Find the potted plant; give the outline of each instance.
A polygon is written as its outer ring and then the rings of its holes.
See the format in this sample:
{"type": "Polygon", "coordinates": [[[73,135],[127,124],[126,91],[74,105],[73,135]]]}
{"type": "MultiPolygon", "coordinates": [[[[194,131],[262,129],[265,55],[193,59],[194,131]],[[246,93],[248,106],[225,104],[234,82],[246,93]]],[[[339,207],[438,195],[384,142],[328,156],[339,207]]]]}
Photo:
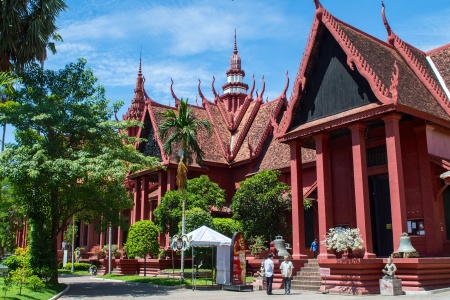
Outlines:
{"type": "Polygon", "coordinates": [[[344,252],[343,258],[355,250],[364,250],[363,244],[364,242],[360,233],[359,228],[347,228],[337,227],[335,228],[330,228],[326,235],[324,237],[325,239],[321,241],[321,244],[325,245],[329,251],[332,249],[338,252],[344,252]]]}
{"type": "Polygon", "coordinates": [[[250,241],[253,243],[249,246],[251,253],[251,254],[255,256],[256,259],[258,255],[266,250],[266,246],[265,246],[267,242],[266,241],[263,237],[264,236],[258,236],[250,238],[250,241]]]}
{"type": "Polygon", "coordinates": [[[95,256],[95,259],[101,259],[106,257],[105,251],[98,245],[96,245],[92,247],[90,252],[95,256]]]}

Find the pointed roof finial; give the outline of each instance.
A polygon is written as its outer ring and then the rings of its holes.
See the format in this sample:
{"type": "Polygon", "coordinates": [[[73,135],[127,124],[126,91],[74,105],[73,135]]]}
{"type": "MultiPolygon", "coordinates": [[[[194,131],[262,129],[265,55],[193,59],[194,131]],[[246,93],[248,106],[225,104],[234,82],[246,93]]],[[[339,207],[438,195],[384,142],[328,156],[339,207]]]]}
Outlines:
{"type": "Polygon", "coordinates": [[[235,27],[234,42],[234,54],[238,54],[237,46],[236,39],[236,29],[235,27]]]}
{"type": "Polygon", "coordinates": [[[384,25],[386,28],[388,36],[387,42],[392,45],[394,44],[395,37],[391,29],[386,17],[385,12],[385,6],[383,1],[381,1],[382,7],[382,17],[384,25]]]}
{"type": "Polygon", "coordinates": [[[138,75],[141,76],[142,74],[142,44],[141,46],[140,57],[139,70],[138,75]]]}

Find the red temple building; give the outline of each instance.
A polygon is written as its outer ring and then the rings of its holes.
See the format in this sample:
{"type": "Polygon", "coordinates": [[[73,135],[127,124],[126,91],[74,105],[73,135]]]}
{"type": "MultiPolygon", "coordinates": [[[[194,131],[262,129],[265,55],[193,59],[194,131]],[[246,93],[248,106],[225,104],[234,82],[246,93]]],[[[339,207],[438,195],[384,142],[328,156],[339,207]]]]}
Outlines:
{"type": "MultiPolygon", "coordinates": [[[[332,292],[362,294],[380,292],[378,281],[387,257],[398,250],[402,232],[409,233],[413,247],[419,252],[420,258],[394,258],[398,278],[402,279],[403,291],[420,291],[450,286],[450,162],[450,43],[425,53],[406,42],[391,28],[382,7],[382,19],[387,31],[386,41],[382,41],[336,18],[315,0],[316,12],[306,47],[288,100],[289,78],[286,74],[286,85],[277,98],[264,101],[265,85],[263,76],[258,93],[254,77],[250,81],[251,87],[244,82],[245,76],[235,39],[234,49],[221,94],[215,90],[215,78],[212,83],[213,99],[207,99],[203,94],[200,80],[197,88],[202,103],[189,105],[197,118],[209,120],[215,129],[209,139],[203,131],[200,135],[200,143],[205,155],[202,165],[189,165],[189,178],[205,174],[226,191],[228,206],[241,181],[263,169],[281,170],[280,180],[290,185],[292,190],[292,236],[284,238],[291,243],[293,259],[297,267],[313,256],[308,247],[314,238],[321,240],[330,228],[340,226],[360,229],[364,241],[365,253],[363,258],[343,260],[320,244],[319,266],[332,269],[322,287],[332,292]],[[303,202],[304,198],[313,199],[314,210],[304,211],[303,202]]],[[[178,157],[163,155],[162,142],[158,136],[158,127],[162,120],[160,113],[170,109],[176,110],[179,102],[171,84],[175,107],[163,105],[152,99],[145,91],[143,74],[140,67],[133,100],[124,118],[143,121],[144,128],[130,128],[128,134],[148,139],[135,147],[147,155],[159,157],[164,169],[143,171],[129,176],[134,195],[134,208],[128,212],[130,223],[146,219],[153,220],[153,211],[159,204],[166,191],[176,189],[175,181],[178,157]]],[[[88,247],[106,242],[106,234],[93,233],[93,224],[82,226],[79,244],[88,247]]],[[[125,236],[121,229],[114,229],[114,242],[121,245],[125,236]]]]}

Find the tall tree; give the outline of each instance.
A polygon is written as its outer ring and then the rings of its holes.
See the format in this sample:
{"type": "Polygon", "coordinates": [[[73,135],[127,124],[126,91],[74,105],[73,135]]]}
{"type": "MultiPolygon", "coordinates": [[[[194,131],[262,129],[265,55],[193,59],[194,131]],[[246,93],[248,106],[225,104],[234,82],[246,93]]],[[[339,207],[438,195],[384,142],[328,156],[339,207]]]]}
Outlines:
{"type": "Polygon", "coordinates": [[[68,222],[75,214],[80,217],[99,218],[106,224],[121,222],[118,212],[131,207],[132,202],[123,184],[128,172],[152,167],[158,163],[157,158],[143,156],[133,146],[136,138],[126,136],[126,129],[131,126],[142,126],[138,121],[115,122],[112,117],[119,108],[120,103],[110,107],[103,87],[99,85],[91,69],[86,69],[86,61],[81,59],[76,63],[71,63],[59,71],[43,70],[36,64],[27,67],[21,75],[22,81],[8,102],[0,104],[0,111],[7,122],[15,127],[15,143],[7,146],[5,151],[0,155],[0,177],[8,177],[24,201],[31,229],[31,262],[36,271],[51,272],[52,281],[57,281],[57,236],[66,226],[68,222]]]}
{"type": "Polygon", "coordinates": [[[210,136],[212,129],[212,124],[207,120],[200,120],[196,118],[192,112],[192,110],[188,105],[188,99],[185,100],[181,99],[178,108],[178,115],[174,110],[169,109],[162,114],[164,121],[159,127],[160,137],[164,142],[163,147],[165,155],[172,155],[174,151],[175,147],[179,147],[183,152],[183,162],[188,164],[192,162],[193,155],[194,157],[195,155],[197,163],[201,163],[204,156],[204,152],[199,145],[198,136],[199,132],[203,127],[210,136]]]}
{"type": "MultiPolygon", "coordinates": [[[[65,2],[61,0],[1,0],[0,5],[0,71],[20,70],[30,63],[36,61],[40,62],[42,66],[47,57],[47,48],[54,54],[56,53],[55,41],[62,41],[61,37],[57,32],[56,20],[60,13],[67,8],[65,2]]],[[[6,124],[2,123],[3,127],[2,152],[4,149],[4,138],[6,130],[6,124]]],[[[6,97],[2,97],[2,102],[6,101],[6,97]]]]}
{"type": "Polygon", "coordinates": [[[267,241],[279,234],[283,235],[290,232],[286,220],[286,216],[291,207],[290,187],[282,182],[278,181],[279,171],[264,170],[240,183],[240,187],[236,192],[230,207],[233,212],[233,218],[241,223],[243,228],[243,232],[247,239],[258,236],[263,236],[267,241]]]}
{"type": "MultiPolygon", "coordinates": [[[[169,109],[162,114],[164,121],[159,127],[160,137],[164,141],[163,148],[166,155],[172,155],[174,147],[180,147],[182,151],[180,160],[177,171],[177,182],[178,188],[182,193],[182,235],[185,235],[185,199],[184,192],[187,179],[187,170],[186,163],[191,163],[194,155],[198,164],[200,164],[204,156],[204,152],[199,145],[198,136],[199,131],[204,128],[210,136],[212,129],[212,124],[207,120],[199,120],[193,115],[192,110],[188,105],[188,99],[185,100],[181,99],[178,106],[178,116],[173,109],[169,109]]],[[[183,280],[184,266],[184,251],[182,251],[181,264],[181,280],[183,280]]]]}
{"type": "Polygon", "coordinates": [[[15,238],[18,230],[22,229],[25,216],[25,212],[23,208],[23,201],[20,199],[7,179],[5,179],[0,181],[1,194],[0,203],[0,256],[7,252],[12,253],[16,247],[16,240],[15,238]]]}
{"type": "MultiPolygon", "coordinates": [[[[201,175],[200,177],[191,179],[187,181],[185,196],[186,202],[184,207],[188,210],[198,208],[209,213],[213,207],[220,209],[222,208],[225,201],[225,191],[219,187],[216,183],[210,181],[209,177],[205,175],[201,175]]],[[[159,226],[161,231],[165,233],[169,233],[172,236],[179,233],[178,228],[178,224],[180,223],[182,214],[182,194],[176,191],[168,191],[164,196],[154,212],[155,218],[155,224],[159,226]]]]}
{"type": "Polygon", "coordinates": [[[144,259],[144,276],[146,276],[146,258],[148,254],[155,255],[159,253],[158,232],[159,234],[158,228],[152,221],[146,220],[142,220],[135,223],[131,226],[127,237],[127,241],[125,245],[127,251],[127,255],[132,258],[138,256],[144,259]]]}

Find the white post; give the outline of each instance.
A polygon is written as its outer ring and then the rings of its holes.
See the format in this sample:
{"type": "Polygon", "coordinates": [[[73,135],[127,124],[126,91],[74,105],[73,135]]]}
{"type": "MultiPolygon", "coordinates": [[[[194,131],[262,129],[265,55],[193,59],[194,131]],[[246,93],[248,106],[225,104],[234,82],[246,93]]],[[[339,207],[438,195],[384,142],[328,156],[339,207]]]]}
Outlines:
{"type": "Polygon", "coordinates": [[[71,253],[72,251],[71,258],[71,263],[72,261],[71,268],[71,273],[74,273],[74,252],[75,234],[75,218],[73,215],[72,220],[72,246],[71,253]]]}
{"type": "Polygon", "coordinates": [[[112,272],[112,225],[110,221],[109,226],[109,243],[108,248],[109,246],[108,257],[108,273],[111,274],[112,272]]]}

